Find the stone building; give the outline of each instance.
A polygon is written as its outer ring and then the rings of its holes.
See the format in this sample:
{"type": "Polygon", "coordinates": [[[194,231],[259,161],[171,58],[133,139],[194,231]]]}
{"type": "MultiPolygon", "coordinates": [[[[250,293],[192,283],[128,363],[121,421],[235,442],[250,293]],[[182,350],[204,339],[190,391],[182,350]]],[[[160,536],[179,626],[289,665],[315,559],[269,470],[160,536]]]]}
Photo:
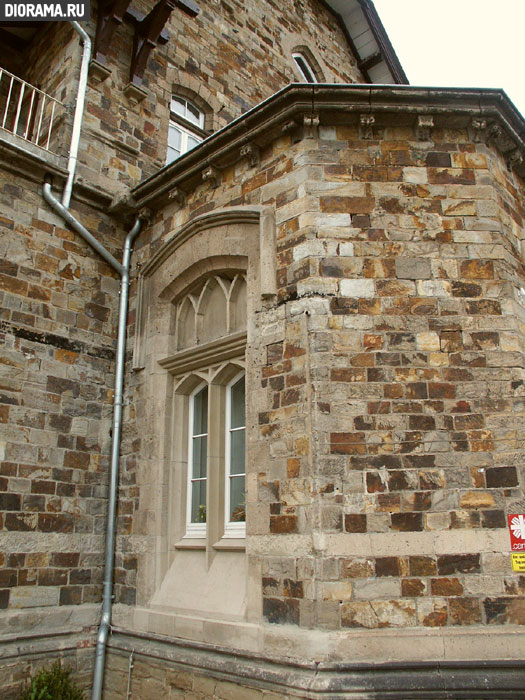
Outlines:
{"type": "Polygon", "coordinates": [[[525,609],[525,576],[512,569],[506,516],[523,514],[525,276],[523,267],[525,122],[501,90],[410,88],[370,0],[286,0],[282,3],[228,0],[93,3],[90,21],[13,24],[0,29],[1,363],[0,567],[1,697],[12,698],[33,669],[58,656],[74,667],[85,688],[104,683],[103,698],[216,700],[298,698],[522,698],[525,609]]]}

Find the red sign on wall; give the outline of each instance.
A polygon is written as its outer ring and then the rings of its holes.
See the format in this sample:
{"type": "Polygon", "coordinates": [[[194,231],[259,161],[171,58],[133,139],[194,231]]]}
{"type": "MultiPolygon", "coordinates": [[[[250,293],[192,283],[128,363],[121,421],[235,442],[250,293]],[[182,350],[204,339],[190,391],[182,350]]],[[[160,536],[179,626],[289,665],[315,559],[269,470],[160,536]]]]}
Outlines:
{"type": "Polygon", "coordinates": [[[525,552],[525,514],[512,514],[507,516],[508,518],[508,524],[511,541],[511,550],[514,552],[525,552]]]}

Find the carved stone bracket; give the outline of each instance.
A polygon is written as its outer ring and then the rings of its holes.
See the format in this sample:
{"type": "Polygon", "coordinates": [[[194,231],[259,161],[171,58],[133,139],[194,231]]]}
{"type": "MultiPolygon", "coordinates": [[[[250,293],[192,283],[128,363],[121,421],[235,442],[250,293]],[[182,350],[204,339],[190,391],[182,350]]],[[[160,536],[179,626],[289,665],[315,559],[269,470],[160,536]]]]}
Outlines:
{"type": "Polygon", "coordinates": [[[252,168],[259,164],[260,160],[260,151],[258,147],[254,144],[249,143],[242,146],[240,150],[240,156],[247,158],[252,168]]]}
{"type": "Polygon", "coordinates": [[[505,158],[508,170],[510,170],[523,164],[524,160],[524,156],[522,152],[517,148],[505,154],[505,158]]]}
{"type": "Polygon", "coordinates": [[[114,216],[128,216],[132,214],[136,211],[137,206],[136,202],[128,191],[118,193],[114,196],[108,208],[109,213],[114,216]]]}
{"type": "Polygon", "coordinates": [[[150,221],[152,217],[152,210],[146,207],[142,207],[138,212],[137,216],[141,221],[145,223],[150,221]]]}
{"type": "Polygon", "coordinates": [[[432,130],[434,126],[434,120],[432,115],[419,115],[417,121],[415,131],[416,139],[420,141],[430,141],[432,134],[432,130]]]}
{"type": "Polygon", "coordinates": [[[496,123],[491,123],[486,132],[486,139],[488,144],[492,142],[501,147],[504,137],[504,133],[502,128],[496,123]]]}
{"type": "Polygon", "coordinates": [[[359,118],[359,138],[362,140],[374,140],[374,134],[375,116],[371,114],[361,114],[359,118]]]}
{"type": "Polygon", "coordinates": [[[134,105],[138,104],[140,102],[148,95],[148,91],[144,88],[134,83],[130,82],[125,86],[123,90],[124,94],[130,102],[134,105]]]}
{"type": "Polygon", "coordinates": [[[470,125],[472,133],[472,140],[477,143],[483,142],[486,129],[487,129],[487,123],[486,119],[478,118],[472,118],[470,125]]]}
{"type": "Polygon", "coordinates": [[[304,115],[303,120],[304,136],[315,137],[318,128],[320,123],[319,116],[314,114],[304,115]]]}
{"type": "Polygon", "coordinates": [[[202,178],[203,182],[210,182],[213,188],[217,187],[220,179],[220,173],[218,169],[212,166],[207,167],[202,173],[202,178]]]}
{"type": "Polygon", "coordinates": [[[184,192],[177,188],[173,188],[168,195],[169,200],[174,202],[180,207],[184,206],[186,198],[184,192]]]}
{"type": "Polygon", "coordinates": [[[300,141],[303,135],[303,131],[297,121],[293,120],[284,124],[282,128],[282,135],[288,135],[291,137],[292,143],[296,143],[300,141]]]}
{"type": "Polygon", "coordinates": [[[102,82],[108,78],[111,73],[111,69],[107,67],[107,65],[94,59],[91,59],[89,67],[89,75],[93,83],[96,85],[102,82]]]}

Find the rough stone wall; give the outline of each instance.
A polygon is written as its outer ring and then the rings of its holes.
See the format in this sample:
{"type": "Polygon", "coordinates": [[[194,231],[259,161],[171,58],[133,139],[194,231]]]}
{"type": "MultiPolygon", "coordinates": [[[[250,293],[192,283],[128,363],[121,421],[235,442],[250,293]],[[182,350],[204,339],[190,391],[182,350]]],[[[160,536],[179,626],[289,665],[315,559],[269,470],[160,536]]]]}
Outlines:
{"type": "MultiPolygon", "coordinates": [[[[114,377],[114,340],[119,282],[113,271],[71,232],[64,228],[43,203],[40,186],[2,171],[0,188],[3,204],[1,226],[1,333],[3,346],[1,363],[2,385],[0,412],[2,425],[1,503],[0,607],[21,609],[99,603],[106,502],[106,485],[114,377]]],[[[115,253],[120,245],[114,225],[106,218],[81,206],[75,211],[115,253]]],[[[4,614],[5,632],[14,634],[16,622],[4,614]]]]}
{"type": "Polygon", "coordinates": [[[385,128],[382,139],[361,140],[356,127],[321,128],[320,151],[314,141],[303,143],[301,157],[309,166],[309,180],[280,194],[292,203],[278,210],[281,298],[311,297],[287,303],[285,338],[267,345],[267,364],[261,368],[260,385],[267,388],[267,410],[260,413],[260,434],[273,454],[265,474],[259,470],[263,499],[269,501],[268,534],[320,533],[309,556],[278,556],[263,563],[264,610],[267,621],[335,629],[525,623],[522,576],[512,573],[505,530],[505,512],[518,512],[523,494],[523,311],[519,289],[524,276],[519,243],[523,233],[522,184],[511,175],[502,160],[484,146],[471,143],[463,130],[436,129],[423,141],[417,140],[412,127],[385,128]]]}

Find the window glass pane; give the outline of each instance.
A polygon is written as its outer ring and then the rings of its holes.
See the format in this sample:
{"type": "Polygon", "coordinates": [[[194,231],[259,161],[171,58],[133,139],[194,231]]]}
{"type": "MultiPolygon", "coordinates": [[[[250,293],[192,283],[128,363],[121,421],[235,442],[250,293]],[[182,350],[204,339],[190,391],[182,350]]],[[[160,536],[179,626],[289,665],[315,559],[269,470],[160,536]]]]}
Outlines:
{"type": "Polygon", "coordinates": [[[168,146],[180,152],[181,148],[181,132],[174,124],[170,124],[169,128],[168,139],[168,146]]]}
{"type": "Polygon", "coordinates": [[[230,522],[243,522],[246,520],[245,513],[245,476],[239,476],[230,478],[230,522]]]}
{"type": "Polygon", "coordinates": [[[188,134],[187,139],[187,149],[188,151],[195,147],[199,142],[200,144],[200,139],[197,138],[188,134]]]}
{"type": "Polygon", "coordinates": [[[207,469],[206,470],[207,450],[207,437],[205,436],[193,438],[192,469],[192,478],[205,478],[207,469]]]}
{"type": "Polygon", "coordinates": [[[231,428],[241,427],[245,425],[245,379],[243,376],[231,389],[231,428]]]}
{"type": "Polygon", "coordinates": [[[193,123],[200,126],[201,120],[201,113],[192,103],[188,102],[186,104],[187,111],[186,114],[186,118],[193,123]]]}
{"type": "Polygon", "coordinates": [[[193,482],[192,487],[191,523],[206,523],[206,480],[193,482]]]}
{"type": "Polygon", "coordinates": [[[309,83],[313,83],[317,82],[312,69],[310,67],[304,56],[300,54],[294,54],[293,58],[301,74],[305,81],[309,83]]]}
{"type": "Polygon", "coordinates": [[[177,149],[168,148],[167,157],[166,163],[169,164],[170,163],[179,157],[180,157],[180,151],[176,150],[177,149]]]}
{"type": "Polygon", "coordinates": [[[178,97],[173,96],[171,102],[171,111],[184,117],[186,109],[186,101],[178,97]]]}
{"type": "Polygon", "coordinates": [[[233,474],[245,474],[245,429],[241,429],[231,432],[231,438],[230,473],[233,474]]]}
{"type": "Polygon", "coordinates": [[[194,396],[194,402],[193,431],[193,435],[201,435],[207,432],[207,428],[208,422],[207,418],[208,406],[208,388],[206,386],[194,396]]]}

